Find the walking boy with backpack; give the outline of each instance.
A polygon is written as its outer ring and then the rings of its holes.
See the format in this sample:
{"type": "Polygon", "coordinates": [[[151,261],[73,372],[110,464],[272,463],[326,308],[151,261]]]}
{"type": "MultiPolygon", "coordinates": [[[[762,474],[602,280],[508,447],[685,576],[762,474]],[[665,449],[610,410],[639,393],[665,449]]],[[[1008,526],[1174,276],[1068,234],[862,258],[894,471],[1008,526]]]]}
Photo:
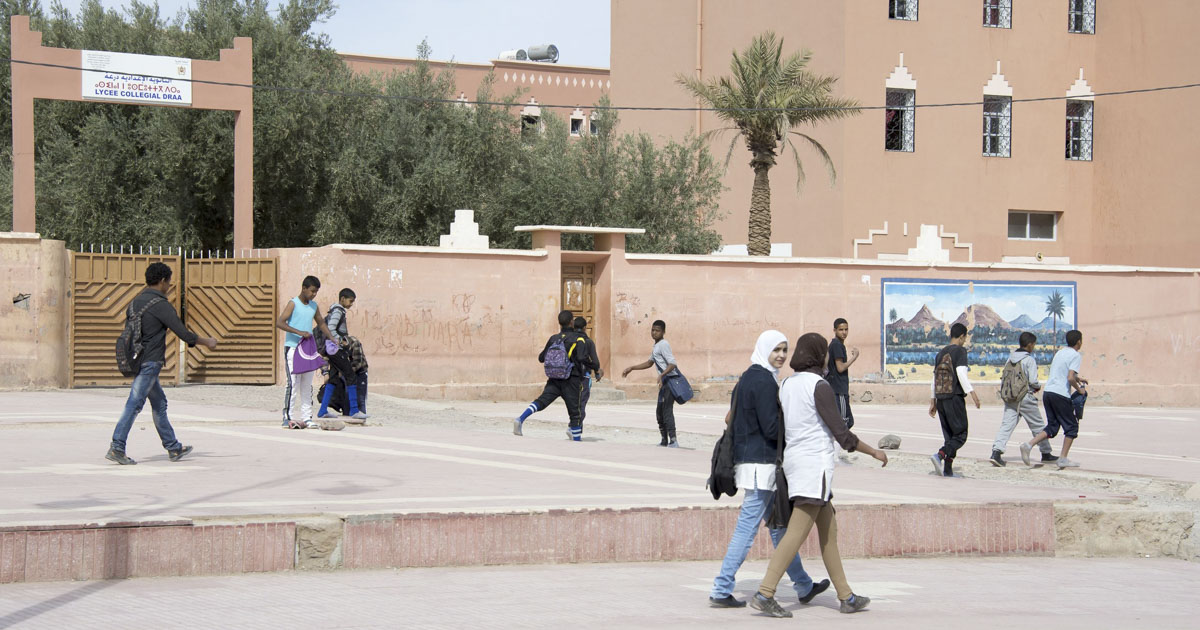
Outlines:
{"type": "Polygon", "coordinates": [[[937,453],[930,456],[936,474],[947,477],[954,477],[952,465],[958,450],[966,443],[968,432],[968,419],[965,398],[969,393],[976,407],[980,409],[980,401],[969,380],[968,354],[965,345],[967,341],[967,327],[961,323],[954,323],[950,330],[951,342],[937,354],[934,361],[934,373],[929,410],[930,417],[938,417],[944,438],[944,444],[937,453]]]}
{"type": "MultiPolygon", "coordinates": [[[[359,377],[350,360],[349,335],[346,320],[347,310],[353,307],[357,296],[351,288],[343,288],[339,293],[339,302],[330,308],[325,317],[326,328],[332,333],[332,339],[337,346],[337,350],[334,354],[325,353],[333,369],[334,378],[341,382],[346,402],[341,408],[354,420],[365,420],[368,416],[358,408],[357,382],[359,377]]],[[[337,417],[328,410],[335,389],[332,377],[323,392],[318,418],[337,417]]],[[[323,340],[318,340],[318,347],[323,346],[323,340]]]]}
{"type": "MultiPolygon", "coordinates": [[[[1011,353],[1002,373],[1000,388],[1000,396],[1005,405],[1000,428],[997,434],[989,461],[996,467],[1007,466],[1003,456],[1007,443],[1020,418],[1024,418],[1034,437],[1047,426],[1040,411],[1036,394],[1040,389],[1037,363],[1033,355],[1037,342],[1037,336],[1030,332],[1022,332],[1019,338],[1019,348],[1011,353]]],[[[1039,444],[1042,463],[1050,463],[1059,459],[1051,453],[1050,442],[1044,441],[1039,444]]]]}
{"type": "Polygon", "coordinates": [[[542,394],[525,409],[513,422],[513,434],[519,436],[523,435],[522,423],[531,415],[546,408],[558,398],[562,398],[569,416],[568,439],[581,442],[582,428],[582,416],[580,412],[580,402],[583,392],[583,376],[586,370],[599,370],[599,366],[585,336],[572,329],[573,312],[564,309],[557,317],[561,328],[560,332],[550,336],[537,360],[544,365],[547,382],[542,394]]]}
{"type": "Polygon", "coordinates": [[[1070,389],[1083,396],[1087,394],[1087,381],[1078,376],[1081,363],[1082,332],[1075,330],[1066,332],[1066,346],[1057,351],[1052,361],[1043,397],[1043,403],[1046,413],[1047,426],[1030,441],[1019,446],[1024,465],[1031,466],[1030,455],[1033,447],[1055,437],[1061,427],[1064,435],[1063,447],[1056,463],[1059,469],[1080,466],[1067,457],[1074,440],[1078,437],[1079,422],[1083,406],[1076,408],[1072,401],[1070,389]]]}
{"type": "Polygon", "coordinates": [[[153,422],[170,461],[178,461],[192,451],[192,447],[183,445],[177,440],[167,415],[167,399],[159,381],[159,374],[165,362],[166,335],[168,328],[191,348],[198,344],[214,349],[218,343],[214,338],[202,337],[186,329],[166,296],[169,290],[173,273],[169,266],[160,262],[150,263],[145,272],[146,288],[132,300],[126,311],[127,317],[125,329],[117,340],[117,363],[123,375],[134,376],[124,410],[114,430],[106,459],[122,465],[136,465],[136,461],[126,455],[126,443],[134,421],[148,399],[151,405],[153,422]]]}

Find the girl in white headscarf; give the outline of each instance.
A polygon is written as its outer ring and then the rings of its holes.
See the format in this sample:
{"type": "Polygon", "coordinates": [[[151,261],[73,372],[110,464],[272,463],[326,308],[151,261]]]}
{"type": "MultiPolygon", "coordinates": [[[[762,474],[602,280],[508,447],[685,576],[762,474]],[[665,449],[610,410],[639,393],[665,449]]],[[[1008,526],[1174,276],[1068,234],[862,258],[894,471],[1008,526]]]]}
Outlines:
{"type": "MultiPolygon", "coordinates": [[[[745,559],[763,520],[768,517],[773,505],[775,486],[775,461],[778,447],[780,410],[778,404],[778,386],[779,372],[786,360],[788,349],[787,337],[777,330],[769,330],[760,334],[751,358],[751,366],[743,373],[734,389],[731,407],[727,420],[731,428],[736,482],[744,497],[739,517],[719,574],[714,581],[710,596],[710,605],[716,607],[743,607],[746,601],[734,598],[735,575],[745,559]]],[[[829,586],[828,580],[815,584],[805,571],[797,553],[793,552],[787,570],[800,602],[806,603],[829,586]]],[[[778,546],[785,529],[771,529],[772,542],[778,546]]]]}
{"type": "Polygon", "coordinates": [[[784,419],[784,451],[783,466],[793,508],[785,535],[777,545],[759,589],[752,602],[753,607],[773,617],[791,617],[792,613],[782,608],[774,597],[777,585],[792,554],[796,553],[814,526],[818,529],[820,550],[824,564],[836,589],[842,613],[855,613],[867,607],[870,598],[854,594],[846,579],[837,545],[837,526],[832,499],[832,482],[838,443],[848,451],[859,450],[887,465],[887,455],[860,441],[847,427],[837,406],[832,388],[820,375],[825,363],[828,345],[823,337],[815,332],[800,336],[790,362],[795,374],[784,381],[779,392],[784,419]]]}

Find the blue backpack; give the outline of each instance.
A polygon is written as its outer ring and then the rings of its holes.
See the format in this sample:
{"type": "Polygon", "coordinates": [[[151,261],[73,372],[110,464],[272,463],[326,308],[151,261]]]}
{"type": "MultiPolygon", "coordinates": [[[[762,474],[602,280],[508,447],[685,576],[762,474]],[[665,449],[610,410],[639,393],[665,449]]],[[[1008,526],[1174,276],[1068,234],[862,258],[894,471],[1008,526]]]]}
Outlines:
{"type": "Polygon", "coordinates": [[[560,334],[558,338],[553,340],[546,350],[543,359],[545,375],[550,379],[563,380],[570,378],[573,367],[571,356],[577,342],[572,344],[569,351],[565,344],[565,334],[560,334]]]}

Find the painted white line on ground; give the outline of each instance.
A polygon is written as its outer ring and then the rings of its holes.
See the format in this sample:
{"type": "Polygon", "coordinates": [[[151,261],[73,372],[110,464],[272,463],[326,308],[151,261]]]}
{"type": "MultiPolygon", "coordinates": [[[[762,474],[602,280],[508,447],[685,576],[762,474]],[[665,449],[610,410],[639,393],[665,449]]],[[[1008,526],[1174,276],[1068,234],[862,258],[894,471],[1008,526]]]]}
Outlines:
{"type": "MultiPolygon", "coordinates": [[[[240,431],[207,427],[192,427],[188,430],[241,438],[247,438],[273,442],[387,455],[498,468],[558,476],[566,476],[678,490],[697,491],[696,485],[688,485],[631,477],[608,475],[506,462],[494,461],[421,452],[399,450],[330,442],[324,439],[318,440],[302,437],[271,436],[249,431],[240,431]]],[[[338,435],[330,435],[330,439],[338,439],[338,435]]]]}
{"type": "MultiPolygon", "coordinates": [[[[282,500],[263,500],[232,502],[209,502],[161,503],[79,506],[61,507],[33,507],[0,509],[0,515],[78,513],[98,512],[180,510],[245,508],[250,509],[298,506],[309,509],[313,506],[349,506],[386,505],[443,504],[444,508],[457,507],[460,503],[486,501],[556,501],[563,500],[578,501],[591,499],[600,500],[616,499],[621,500],[621,505],[659,505],[658,501],[669,499],[673,500],[693,498],[695,493],[664,493],[662,494],[523,495],[414,497],[365,499],[327,499],[313,498],[282,500]]],[[[607,508],[613,506],[590,504],[579,504],[584,507],[607,508]]],[[[429,508],[408,508],[409,512],[420,512],[429,508]]],[[[507,510],[522,509],[510,505],[507,510]]],[[[561,506],[556,502],[553,506],[556,510],[561,506]]]]}
{"type": "Polygon", "coordinates": [[[481,453],[584,465],[684,477],[694,479],[708,479],[707,474],[634,464],[612,462],[576,457],[570,457],[511,450],[494,449],[456,444],[365,434],[353,432],[346,432],[337,437],[345,438],[385,442],[467,452],[481,453]]]}

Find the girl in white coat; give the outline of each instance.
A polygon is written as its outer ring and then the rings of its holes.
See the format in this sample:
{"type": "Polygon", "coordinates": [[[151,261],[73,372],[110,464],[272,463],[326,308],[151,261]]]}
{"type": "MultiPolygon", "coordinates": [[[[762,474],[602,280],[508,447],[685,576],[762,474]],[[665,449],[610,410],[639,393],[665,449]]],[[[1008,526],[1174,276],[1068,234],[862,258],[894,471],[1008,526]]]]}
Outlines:
{"type": "Polygon", "coordinates": [[[854,594],[846,580],[837,544],[837,528],[832,496],[832,483],[838,443],[848,452],[859,450],[887,465],[887,455],[860,441],[847,427],[840,414],[832,388],[821,376],[828,346],[824,337],[816,333],[807,333],[798,340],[789,365],[797,372],[783,381],[779,394],[783,412],[785,440],[783,466],[793,507],[786,533],[773,554],[766,575],[750,605],[774,617],[792,617],[774,599],[775,590],[787,565],[795,555],[815,524],[817,528],[822,559],[839,598],[841,613],[852,613],[865,609],[870,599],[854,594]]]}

